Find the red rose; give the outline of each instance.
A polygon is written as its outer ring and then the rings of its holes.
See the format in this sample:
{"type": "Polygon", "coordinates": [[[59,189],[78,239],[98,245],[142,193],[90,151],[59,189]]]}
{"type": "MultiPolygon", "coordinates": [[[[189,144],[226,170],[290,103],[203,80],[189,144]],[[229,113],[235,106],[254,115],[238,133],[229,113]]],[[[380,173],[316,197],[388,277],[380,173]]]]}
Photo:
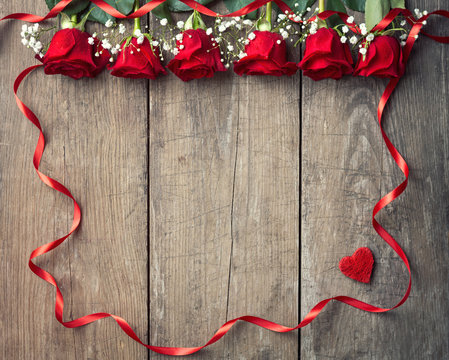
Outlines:
{"type": "Polygon", "coordinates": [[[286,43],[280,34],[267,31],[254,31],[255,38],[251,40],[249,38],[249,42],[245,47],[246,56],[234,63],[234,72],[241,76],[244,74],[249,75],[272,75],[276,76],[287,75],[292,75],[296,73],[297,67],[295,63],[291,62],[287,62],[287,50],[286,43]]]}
{"type": "Polygon", "coordinates": [[[404,67],[402,51],[401,47],[396,38],[389,36],[377,36],[367,47],[367,51],[365,55],[360,54],[354,72],[354,76],[375,76],[381,78],[387,77],[392,78],[400,77],[404,72],[404,67]]]}
{"type": "Polygon", "coordinates": [[[327,78],[340,79],[343,75],[347,75],[353,72],[352,66],[353,62],[350,50],[348,45],[341,42],[337,33],[334,29],[321,28],[314,34],[308,36],[306,40],[306,45],[304,57],[298,65],[303,71],[305,75],[316,81],[327,78]]]}
{"type": "Polygon", "coordinates": [[[155,79],[160,74],[167,74],[161,63],[159,57],[159,51],[158,47],[152,46],[145,36],[143,44],[138,44],[136,38],[132,38],[131,42],[125,48],[126,40],[122,45],[122,50],[119,54],[116,62],[112,65],[108,65],[108,69],[112,70],[111,75],[128,78],[142,78],[155,79]]]}
{"type": "Polygon", "coordinates": [[[177,41],[177,48],[179,52],[174,59],[169,62],[168,67],[174,74],[184,81],[206,77],[209,78],[213,76],[216,71],[227,71],[222,63],[218,44],[213,42],[203,29],[190,29],[183,32],[183,39],[177,41]]]}
{"type": "Polygon", "coordinates": [[[42,59],[44,66],[44,70],[46,74],[62,74],[77,79],[84,77],[94,77],[99,74],[109,61],[110,55],[108,51],[104,49],[97,43],[99,42],[96,38],[93,46],[88,43],[89,34],[76,29],[64,29],[57,32],[52,39],[49,48],[42,59]],[[97,57],[93,54],[98,51],[103,53],[97,57]]]}

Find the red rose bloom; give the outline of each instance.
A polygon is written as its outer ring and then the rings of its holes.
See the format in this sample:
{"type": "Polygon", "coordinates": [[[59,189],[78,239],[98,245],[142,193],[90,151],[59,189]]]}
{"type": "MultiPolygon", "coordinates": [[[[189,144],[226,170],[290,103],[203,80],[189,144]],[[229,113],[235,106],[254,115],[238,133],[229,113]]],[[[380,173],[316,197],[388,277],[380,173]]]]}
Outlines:
{"type": "Polygon", "coordinates": [[[76,29],[64,29],[57,32],[52,39],[48,50],[45,54],[42,60],[44,65],[44,70],[46,74],[62,74],[77,79],[84,77],[94,77],[100,73],[109,61],[110,55],[108,51],[104,49],[97,43],[99,42],[96,38],[93,46],[88,43],[89,34],[76,29]],[[97,51],[102,53],[99,57],[93,56],[97,51]]]}
{"type": "Polygon", "coordinates": [[[155,79],[160,74],[167,74],[159,59],[159,50],[157,46],[152,47],[146,36],[142,44],[137,44],[137,39],[133,37],[130,43],[125,48],[126,40],[122,45],[122,50],[119,54],[116,62],[112,65],[108,65],[108,69],[112,70],[111,75],[119,77],[132,78],[142,78],[155,79]]]}
{"type": "Polygon", "coordinates": [[[401,76],[404,72],[404,67],[402,51],[400,44],[394,37],[388,36],[378,36],[368,45],[366,54],[364,56],[360,53],[354,72],[354,76],[373,76],[381,78],[396,78],[401,76]]]}
{"type": "Polygon", "coordinates": [[[217,44],[212,42],[211,37],[202,29],[190,29],[183,32],[183,37],[182,42],[177,40],[177,48],[179,52],[174,59],[169,62],[168,67],[174,74],[184,81],[206,77],[208,78],[212,77],[216,71],[227,71],[221,61],[220,51],[217,44]]]}
{"type": "Polygon", "coordinates": [[[353,62],[348,44],[341,43],[340,38],[334,29],[321,28],[315,34],[307,36],[306,43],[305,53],[302,60],[298,65],[303,71],[305,75],[316,81],[327,78],[340,79],[343,75],[347,75],[353,72],[352,66],[353,62]]]}
{"type": "Polygon", "coordinates": [[[286,43],[280,34],[267,31],[254,31],[255,38],[248,43],[245,47],[246,56],[234,63],[234,72],[241,76],[244,74],[249,75],[271,75],[275,76],[288,75],[292,75],[296,73],[297,67],[295,63],[291,62],[287,62],[287,50],[286,43]]]}

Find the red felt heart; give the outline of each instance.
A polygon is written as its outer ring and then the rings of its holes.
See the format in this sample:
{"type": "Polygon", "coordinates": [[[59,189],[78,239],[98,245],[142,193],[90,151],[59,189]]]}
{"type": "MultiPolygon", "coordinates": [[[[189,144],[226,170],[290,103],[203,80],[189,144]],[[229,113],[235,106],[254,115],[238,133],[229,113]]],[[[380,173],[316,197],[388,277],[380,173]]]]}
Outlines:
{"type": "Polygon", "coordinates": [[[363,247],[356,250],[353,255],[342,258],[339,264],[339,267],[342,273],[348,277],[354,280],[365,283],[369,283],[373,268],[374,260],[371,250],[367,247],[363,247]]]}

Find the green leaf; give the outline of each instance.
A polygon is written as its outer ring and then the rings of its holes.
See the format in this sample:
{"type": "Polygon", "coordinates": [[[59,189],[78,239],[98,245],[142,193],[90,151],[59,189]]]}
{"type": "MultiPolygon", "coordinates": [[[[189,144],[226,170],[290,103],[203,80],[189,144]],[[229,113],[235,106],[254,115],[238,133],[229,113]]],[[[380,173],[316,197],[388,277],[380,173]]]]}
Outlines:
{"type": "MultiPolygon", "coordinates": [[[[193,9],[179,1],[180,0],[167,0],[166,3],[168,6],[169,10],[175,12],[179,12],[192,11],[193,9]]],[[[200,4],[205,5],[213,1],[214,0],[197,0],[200,4]]]]}
{"type": "Polygon", "coordinates": [[[157,17],[161,19],[165,18],[171,23],[173,22],[171,14],[166,3],[164,3],[154,8],[151,13],[157,17]]]}
{"type": "MultiPolygon", "coordinates": [[[[342,0],[343,2],[349,9],[360,12],[365,12],[365,4],[366,0],[342,0]]],[[[391,0],[393,1],[395,0],[391,0]]]]}
{"type": "Polygon", "coordinates": [[[390,0],[391,8],[404,8],[405,10],[405,0],[390,0]]]}
{"type": "Polygon", "coordinates": [[[385,16],[389,12],[390,8],[390,0],[366,0],[365,9],[365,21],[368,31],[369,31],[379,23],[385,16]]]}
{"type": "MultiPolygon", "coordinates": [[[[308,7],[312,7],[312,5],[317,1],[315,0],[284,0],[284,4],[285,2],[290,8],[290,9],[296,13],[304,13],[308,7]],[[294,5],[298,4],[298,6],[294,5]]],[[[277,5],[273,3],[274,7],[273,5],[274,10],[278,13],[282,12],[281,11],[277,5]]]]}
{"type": "MultiPolygon", "coordinates": [[[[233,12],[238,10],[249,4],[255,0],[223,0],[224,3],[229,12],[233,12]]],[[[254,20],[257,18],[257,11],[255,11],[245,16],[248,18],[254,20]]]]}
{"type": "MultiPolygon", "coordinates": [[[[88,20],[98,22],[105,24],[108,19],[114,20],[114,17],[113,17],[102,10],[92,3],[91,2],[88,8],[88,11],[92,10],[91,14],[89,15],[88,20]]],[[[105,0],[107,3],[125,15],[129,14],[133,11],[134,0],[105,0]]]]}
{"type": "MultiPolygon", "coordinates": [[[[326,5],[326,10],[338,11],[340,12],[347,13],[344,5],[341,0],[327,0],[326,5]]],[[[338,15],[332,15],[332,16],[328,18],[329,26],[333,27],[339,24],[343,23],[341,19],[338,15]]]]}
{"type": "MultiPolygon", "coordinates": [[[[69,16],[80,13],[88,7],[90,2],[89,0],[74,0],[62,11],[69,16]]],[[[48,7],[50,10],[61,0],[45,0],[48,7]]]]}

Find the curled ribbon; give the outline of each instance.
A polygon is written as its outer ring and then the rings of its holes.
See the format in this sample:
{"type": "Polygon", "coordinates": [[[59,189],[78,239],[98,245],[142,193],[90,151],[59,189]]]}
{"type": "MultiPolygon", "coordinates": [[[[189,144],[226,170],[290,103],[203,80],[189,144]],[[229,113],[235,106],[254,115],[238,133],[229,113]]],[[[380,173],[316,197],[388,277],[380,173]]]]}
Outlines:
{"type": "MultiPolygon", "coordinates": [[[[68,234],[59,239],[41,246],[32,252],[29,259],[29,267],[35,274],[55,287],[56,291],[55,316],[62,325],[68,328],[76,328],[107,317],[112,317],[126,334],[140,344],[157,353],[168,355],[187,355],[192,354],[216,342],[227,333],[234,324],[239,320],[247,322],[275,332],[283,333],[292,331],[306,326],[316,318],[329,301],[335,300],[364,311],[375,313],[388,312],[402,305],[408,298],[411,288],[411,272],[409,262],[403,250],[393,237],[379,224],[375,218],[376,214],[402,194],[407,187],[409,172],[407,164],[384,131],[382,125],[382,117],[384,109],[392,93],[399,82],[398,78],[390,80],[380,100],[378,107],[378,121],[383,139],[391,155],[405,177],[404,181],[393,190],[378,201],[373,210],[372,217],[372,223],[374,228],[379,235],[398,255],[405,265],[409,274],[409,281],[407,289],[400,301],[394,306],[390,308],[381,308],[347,296],[337,296],[323,300],[313,307],[301,322],[296,327],[288,327],[254,316],[243,316],[230,320],[223,325],[219,329],[207,343],[198,347],[162,347],[150,345],[143,343],[124,319],[118,316],[107,313],[94,313],[66,322],[63,319],[64,300],[58,284],[51,274],[34,264],[32,260],[56,248],[76,230],[81,220],[81,212],[79,206],[69,190],[60,183],[39,171],[39,165],[44,151],[45,141],[40,122],[36,116],[17,96],[17,92],[21,83],[30,72],[44,65],[40,64],[25,69],[17,78],[14,84],[14,92],[17,104],[21,112],[38,128],[40,133],[33,159],[33,164],[40,179],[48,186],[64,194],[73,200],[74,210],[72,225],[68,234]]],[[[413,26],[404,48],[404,65],[408,60],[413,46],[425,20],[432,15],[438,15],[449,18],[449,12],[442,10],[432,12],[415,21],[410,21],[414,16],[406,9],[393,9],[373,30],[383,30],[401,13],[405,15],[413,26]]],[[[206,15],[215,16],[243,16],[266,4],[270,0],[256,0],[238,11],[225,15],[219,15],[193,0],[180,0],[185,4],[206,15]]],[[[148,3],[128,16],[123,15],[102,0],[90,0],[111,15],[120,19],[140,17],[144,15],[167,0],[154,0],[148,3]]],[[[9,15],[0,20],[11,19],[17,19],[32,22],[38,22],[54,17],[66,7],[72,0],[62,0],[44,17],[21,13],[9,15]]],[[[346,22],[348,15],[332,11],[326,11],[316,16],[325,19],[337,13],[346,22]]],[[[449,37],[436,36],[425,34],[434,40],[443,43],[449,43],[449,37]]],[[[282,9],[289,9],[287,5],[280,0],[273,0],[282,9]]]]}

